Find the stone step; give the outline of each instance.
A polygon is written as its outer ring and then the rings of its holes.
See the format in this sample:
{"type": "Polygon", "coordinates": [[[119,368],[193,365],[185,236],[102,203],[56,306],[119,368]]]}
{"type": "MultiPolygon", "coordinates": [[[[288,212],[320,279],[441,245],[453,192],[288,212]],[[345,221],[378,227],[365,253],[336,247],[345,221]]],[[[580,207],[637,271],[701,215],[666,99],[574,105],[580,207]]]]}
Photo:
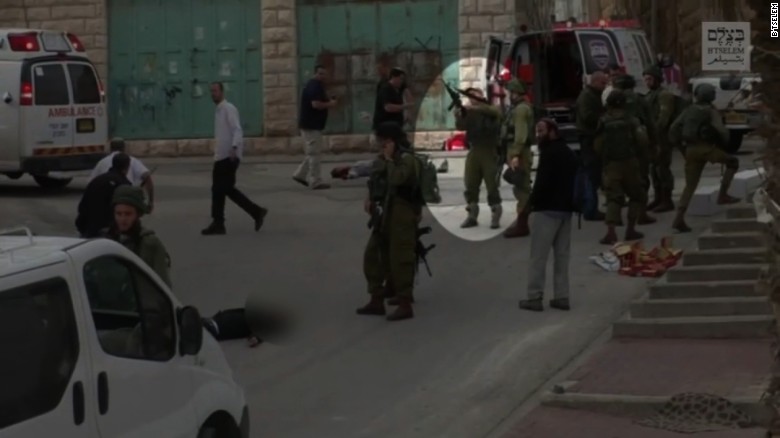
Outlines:
{"type": "Polygon", "coordinates": [[[666,273],[666,278],[669,283],[682,282],[707,282],[724,281],[757,280],[764,266],[763,264],[734,264],[730,265],[711,265],[689,266],[681,266],[673,268],[666,273]]]}
{"type": "Polygon", "coordinates": [[[665,318],[631,318],[618,321],[613,326],[613,338],[687,338],[710,339],[739,338],[767,338],[773,336],[772,330],[775,329],[774,317],[770,315],[751,315],[745,316],[691,317],[665,318]]]}
{"type": "Polygon", "coordinates": [[[758,216],[756,216],[755,208],[749,204],[744,203],[740,204],[734,205],[726,209],[726,219],[754,219],[758,216]]]}
{"type": "Polygon", "coordinates": [[[684,253],[682,262],[683,266],[717,265],[722,264],[762,264],[767,263],[768,255],[766,249],[760,248],[746,248],[744,249],[726,249],[693,251],[684,253]]]}
{"type": "Polygon", "coordinates": [[[728,234],[707,232],[701,235],[698,240],[698,248],[702,250],[721,249],[750,248],[756,248],[765,247],[765,236],[761,233],[752,232],[726,233],[728,234]]]}
{"type": "Polygon", "coordinates": [[[676,299],[653,300],[645,299],[634,301],[631,305],[631,318],[668,318],[691,317],[735,316],[744,315],[771,315],[772,309],[767,297],[722,297],[718,298],[676,299]]]}
{"type": "Polygon", "coordinates": [[[761,232],[765,229],[765,225],[758,222],[755,219],[749,218],[743,219],[730,219],[714,221],[712,224],[712,233],[722,233],[720,234],[729,233],[752,232],[761,232]]]}
{"type": "Polygon", "coordinates": [[[756,281],[752,280],[744,281],[697,282],[678,282],[670,283],[664,278],[650,286],[649,295],[650,299],[679,299],[702,298],[733,297],[749,297],[764,296],[756,289],[756,281]]]}

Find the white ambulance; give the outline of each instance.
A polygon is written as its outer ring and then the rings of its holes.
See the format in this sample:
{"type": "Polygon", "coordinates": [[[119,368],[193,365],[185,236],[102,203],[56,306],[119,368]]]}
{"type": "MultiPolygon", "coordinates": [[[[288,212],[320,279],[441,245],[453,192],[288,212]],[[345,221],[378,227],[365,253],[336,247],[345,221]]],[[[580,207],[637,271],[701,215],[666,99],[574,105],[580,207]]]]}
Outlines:
{"type": "Polygon", "coordinates": [[[90,170],[105,154],[108,132],[108,120],[104,91],[96,70],[87,56],[83,45],[74,34],[59,32],[23,29],[0,29],[0,172],[15,180],[25,173],[31,174],[39,185],[46,188],[65,187],[73,179],[67,177],[68,172],[90,170]]]}
{"type": "Polygon", "coordinates": [[[505,83],[512,78],[518,78],[528,85],[532,104],[545,116],[555,119],[571,148],[578,149],[579,143],[575,127],[575,103],[582,89],[594,72],[606,70],[613,65],[637,79],[636,92],[642,94],[647,93],[647,88],[642,78],[644,69],[657,63],[657,57],[637,20],[600,20],[592,23],[563,22],[554,24],[551,32],[524,31],[509,40],[493,37],[487,43],[483,73],[480,79],[490,98],[505,83]]]}
{"type": "Polygon", "coordinates": [[[87,240],[71,238],[33,236],[29,229],[0,230],[0,369],[0,438],[109,438],[249,438],[249,414],[243,389],[234,381],[232,372],[217,341],[204,330],[198,310],[179,302],[160,278],[137,256],[120,244],[106,239],[87,240]]]}

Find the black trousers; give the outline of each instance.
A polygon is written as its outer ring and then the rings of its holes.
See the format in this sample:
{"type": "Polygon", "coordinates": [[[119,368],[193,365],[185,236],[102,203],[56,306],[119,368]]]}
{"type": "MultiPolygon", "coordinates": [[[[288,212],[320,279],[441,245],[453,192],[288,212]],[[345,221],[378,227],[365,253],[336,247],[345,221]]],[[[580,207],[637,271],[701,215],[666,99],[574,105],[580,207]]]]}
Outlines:
{"type": "Polygon", "coordinates": [[[596,153],[594,145],[595,141],[594,137],[581,135],[579,136],[580,144],[580,155],[584,168],[585,168],[591,184],[590,188],[591,194],[589,201],[589,205],[585,206],[585,211],[582,213],[587,217],[593,217],[598,211],[598,190],[601,186],[602,174],[602,163],[600,158],[596,153]]]}
{"type": "Polygon", "coordinates": [[[214,162],[212,177],[212,199],[211,214],[215,223],[224,224],[225,219],[224,214],[226,198],[231,200],[248,214],[254,218],[258,215],[261,209],[258,205],[254,203],[235,187],[236,181],[236,174],[241,160],[232,160],[228,158],[214,162]]]}

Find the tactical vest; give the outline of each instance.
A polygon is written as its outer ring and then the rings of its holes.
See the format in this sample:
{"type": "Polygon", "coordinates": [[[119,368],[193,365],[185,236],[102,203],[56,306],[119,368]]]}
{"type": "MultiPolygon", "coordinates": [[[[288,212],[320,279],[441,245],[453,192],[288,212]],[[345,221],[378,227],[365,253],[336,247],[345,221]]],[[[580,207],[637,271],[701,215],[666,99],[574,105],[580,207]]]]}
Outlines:
{"type": "Polygon", "coordinates": [[[601,122],[602,154],[604,162],[621,161],[637,157],[635,129],[636,131],[636,126],[628,115],[619,117],[604,116],[601,122]]]}

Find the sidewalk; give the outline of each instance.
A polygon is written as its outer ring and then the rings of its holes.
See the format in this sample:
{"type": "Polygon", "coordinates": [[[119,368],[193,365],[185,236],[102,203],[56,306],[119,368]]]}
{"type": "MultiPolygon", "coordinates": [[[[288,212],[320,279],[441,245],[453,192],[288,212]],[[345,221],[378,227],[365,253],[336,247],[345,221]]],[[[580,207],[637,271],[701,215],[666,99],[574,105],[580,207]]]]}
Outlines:
{"type": "MultiPolygon", "coordinates": [[[[632,421],[647,418],[673,395],[685,392],[707,393],[727,398],[756,419],[756,406],[769,377],[771,364],[771,341],[748,339],[741,340],[677,339],[647,339],[643,340],[612,340],[601,347],[561,385],[565,392],[547,397],[541,406],[533,410],[506,434],[504,438],[553,438],[564,437],[593,438],[653,438],[680,437],[678,433],[636,425],[632,421]]],[[[710,438],[761,437],[765,428],[750,429],[693,434],[710,438]]]]}

